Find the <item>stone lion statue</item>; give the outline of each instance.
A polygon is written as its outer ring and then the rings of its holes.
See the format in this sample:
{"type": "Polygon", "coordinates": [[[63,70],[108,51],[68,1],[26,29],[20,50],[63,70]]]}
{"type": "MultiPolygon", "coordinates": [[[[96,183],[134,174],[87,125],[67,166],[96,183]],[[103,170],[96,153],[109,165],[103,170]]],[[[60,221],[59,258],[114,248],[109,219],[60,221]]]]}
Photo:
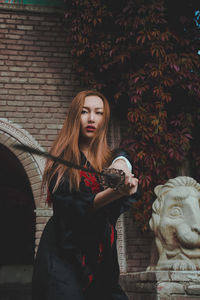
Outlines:
{"type": "Polygon", "coordinates": [[[197,181],[190,177],[182,176],[177,177],[169,180],[163,185],[159,185],[155,187],[154,191],[157,197],[152,206],[152,216],[149,223],[151,228],[155,234],[155,247],[152,253],[151,260],[151,264],[146,270],[200,270],[200,185],[197,181]],[[155,255],[155,251],[157,251],[157,255],[155,255]]]}

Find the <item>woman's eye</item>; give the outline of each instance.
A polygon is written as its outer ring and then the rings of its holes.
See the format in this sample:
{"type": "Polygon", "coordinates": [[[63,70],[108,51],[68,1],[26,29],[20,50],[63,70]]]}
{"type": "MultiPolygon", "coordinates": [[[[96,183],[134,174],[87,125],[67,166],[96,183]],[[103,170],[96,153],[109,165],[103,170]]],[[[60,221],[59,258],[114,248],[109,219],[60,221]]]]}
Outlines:
{"type": "Polygon", "coordinates": [[[103,115],[103,112],[95,112],[99,115],[103,115]]]}
{"type": "Polygon", "coordinates": [[[80,113],[82,114],[86,114],[87,112],[88,111],[84,110],[80,113]]]}

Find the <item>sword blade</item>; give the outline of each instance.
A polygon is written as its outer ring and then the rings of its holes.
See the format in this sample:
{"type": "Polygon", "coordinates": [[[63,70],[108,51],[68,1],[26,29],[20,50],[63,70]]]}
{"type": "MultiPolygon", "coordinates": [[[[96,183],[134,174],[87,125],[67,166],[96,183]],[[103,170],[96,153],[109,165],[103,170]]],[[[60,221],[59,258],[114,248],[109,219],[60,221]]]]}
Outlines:
{"type": "Polygon", "coordinates": [[[90,168],[87,168],[73,163],[65,160],[59,157],[50,154],[50,153],[37,149],[39,148],[34,148],[27,145],[17,143],[13,145],[14,148],[20,150],[40,156],[42,156],[53,161],[57,163],[62,164],[70,168],[74,168],[80,170],[86,171],[87,172],[94,173],[98,175],[106,175],[101,172],[96,171],[90,168]]]}
{"type": "Polygon", "coordinates": [[[98,177],[99,181],[104,188],[110,187],[112,188],[116,188],[121,185],[123,185],[125,181],[125,174],[122,170],[111,168],[106,168],[102,170],[102,172],[95,171],[94,169],[84,167],[65,160],[59,157],[53,155],[47,152],[40,150],[41,149],[31,147],[27,145],[17,143],[13,145],[14,148],[20,150],[40,156],[44,157],[53,161],[57,163],[62,164],[70,168],[72,168],[99,175],[98,177]]]}

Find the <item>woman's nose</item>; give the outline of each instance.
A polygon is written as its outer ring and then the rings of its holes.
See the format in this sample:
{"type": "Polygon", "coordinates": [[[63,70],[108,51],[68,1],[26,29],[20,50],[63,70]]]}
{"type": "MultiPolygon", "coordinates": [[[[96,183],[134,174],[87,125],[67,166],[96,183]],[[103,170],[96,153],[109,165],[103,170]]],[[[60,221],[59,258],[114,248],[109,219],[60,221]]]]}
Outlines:
{"type": "Polygon", "coordinates": [[[89,121],[95,122],[94,121],[94,117],[95,119],[94,113],[91,112],[89,115],[89,121]]]}

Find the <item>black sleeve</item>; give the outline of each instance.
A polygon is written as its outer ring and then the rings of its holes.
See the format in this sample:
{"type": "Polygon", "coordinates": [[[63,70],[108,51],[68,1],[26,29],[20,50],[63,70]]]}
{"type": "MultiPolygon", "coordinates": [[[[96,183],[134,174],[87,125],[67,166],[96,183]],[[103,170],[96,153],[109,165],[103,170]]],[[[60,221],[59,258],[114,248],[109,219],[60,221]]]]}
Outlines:
{"type": "Polygon", "coordinates": [[[78,243],[81,234],[87,226],[88,222],[91,222],[91,219],[95,217],[93,211],[93,203],[95,195],[96,194],[92,194],[89,188],[85,186],[83,182],[80,183],[80,188],[77,192],[76,190],[70,191],[69,187],[69,183],[66,177],[54,193],[53,190],[56,180],[56,175],[52,180],[50,184],[49,189],[50,194],[53,204],[53,217],[55,221],[56,234],[59,246],[62,252],[65,253],[65,250],[73,250],[74,245],[78,243]]]}
{"type": "Polygon", "coordinates": [[[132,207],[133,203],[137,202],[138,199],[140,194],[138,190],[136,193],[128,197],[123,197],[110,203],[108,206],[109,216],[109,222],[115,226],[118,219],[120,215],[127,211],[132,207]]]}
{"type": "Polygon", "coordinates": [[[53,189],[55,185],[56,179],[56,177],[54,177],[50,184],[49,189],[53,203],[53,207],[56,208],[63,209],[65,213],[69,214],[73,213],[73,218],[79,218],[83,220],[88,217],[91,213],[93,206],[93,202],[96,194],[92,194],[90,188],[86,187],[83,182],[80,183],[80,187],[79,190],[74,190],[70,191],[69,187],[69,183],[66,177],[64,179],[55,192],[53,192],[53,189]]]}
{"type": "MultiPolygon", "coordinates": [[[[137,201],[140,196],[140,192],[138,190],[136,193],[128,197],[123,197],[119,199],[114,201],[108,205],[109,217],[110,222],[114,225],[116,224],[117,220],[121,214],[129,210],[135,201],[136,203],[137,201]]],[[[132,170],[133,168],[133,166],[130,154],[128,151],[120,148],[113,150],[113,160],[119,156],[123,156],[128,159],[132,166],[132,170]]]]}

